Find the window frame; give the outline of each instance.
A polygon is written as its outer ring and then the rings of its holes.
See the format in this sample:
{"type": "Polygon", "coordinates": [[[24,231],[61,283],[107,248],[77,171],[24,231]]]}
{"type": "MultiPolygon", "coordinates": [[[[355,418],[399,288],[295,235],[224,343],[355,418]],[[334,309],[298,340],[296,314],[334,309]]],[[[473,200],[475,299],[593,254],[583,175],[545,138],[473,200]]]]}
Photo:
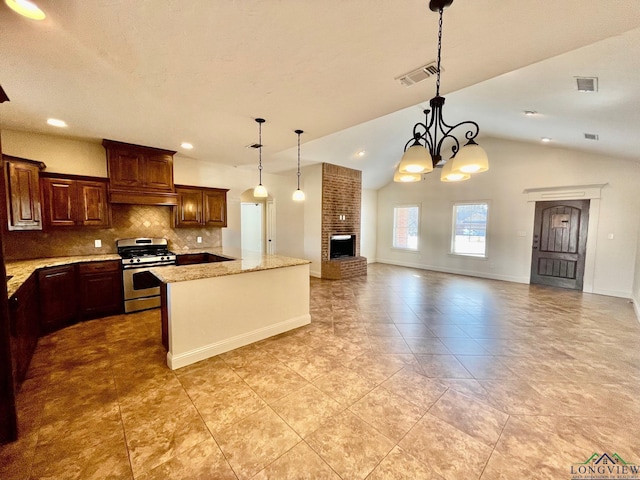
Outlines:
{"type": "Polygon", "coordinates": [[[391,249],[394,250],[406,252],[420,252],[421,228],[421,203],[412,203],[410,204],[401,204],[393,206],[392,232],[391,233],[392,236],[391,249]],[[417,225],[416,246],[415,248],[399,246],[395,246],[396,234],[396,210],[403,208],[417,208],[417,225]]]}
{"type": "Polygon", "coordinates": [[[489,236],[490,220],[491,202],[488,200],[477,200],[475,201],[460,201],[452,202],[451,215],[450,252],[449,250],[449,255],[486,260],[489,258],[489,236]],[[486,214],[484,242],[484,254],[480,254],[457,252],[455,251],[456,231],[456,208],[459,206],[464,206],[466,205],[486,205],[486,214]]]}

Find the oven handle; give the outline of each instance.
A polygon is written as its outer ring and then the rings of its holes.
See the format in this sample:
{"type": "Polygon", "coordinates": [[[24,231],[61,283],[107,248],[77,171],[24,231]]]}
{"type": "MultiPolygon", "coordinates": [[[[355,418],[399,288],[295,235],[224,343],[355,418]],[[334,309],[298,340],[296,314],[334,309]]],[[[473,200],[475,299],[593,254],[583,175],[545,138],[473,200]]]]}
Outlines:
{"type": "Polygon", "coordinates": [[[175,262],[171,262],[173,263],[156,263],[134,264],[123,264],[123,270],[142,269],[154,268],[158,267],[171,266],[175,266],[175,262]]]}

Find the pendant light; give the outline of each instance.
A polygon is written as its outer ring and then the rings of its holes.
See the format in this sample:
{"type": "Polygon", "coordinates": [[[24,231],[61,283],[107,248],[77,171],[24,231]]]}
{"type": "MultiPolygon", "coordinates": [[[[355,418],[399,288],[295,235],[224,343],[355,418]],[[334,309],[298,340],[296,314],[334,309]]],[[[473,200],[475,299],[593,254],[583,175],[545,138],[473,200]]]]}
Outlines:
{"type": "Polygon", "coordinates": [[[417,182],[422,180],[422,173],[401,173],[398,169],[394,174],[393,181],[396,182],[402,183],[417,182]]]}
{"type": "Polygon", "coordinates": [[[267,190],[262,184],[262,128],[262,124],[265,123],[265,119],[261,118],[256,118],[255,120],[259,126],[259,140],[258,144],[259,154],[259,163],[258,167],[259,173],[259,184],[254,188],[253,196],[257,198],[267,198],[268,194],[267,190]]]}
{"type": "Polygon", "coordinates": [[[440,180],[443,182],[458,182],[467,180],[471,178],[471,175],[468,173],[464,173],[460,171],[453,171],[454,161],[455,157],[449,159],[441,169],[441,175],[440,180]]]}
{"type": "Polygon", "coordinates": [[[297,190],[294,191],[292,198],[295,201],[305,201],[305,196],[304,192],[300,188],[300,180],[301,172],[300,167],[301,169],[300,162],[300,137],[303,132],[302,130],[294,130],[298,137],[298,145],[297,168],[297,190]]]}
{"type": "Polygon", "coordinates": [[[441,57],[443,17],[443,10],[452,4],[454,0],[430,0],[429,5],[430,10],[439,14],[436,78],[436,96],[429,101],[430,108],[423,111],[425,118],[424,123],[419,122],[414,125],[411,139],[405,145],[405,150],[397,171],[398,175],[410,173],[427,173],[432,171],[435,166],[443,166],[441,151],[445,140],[453,142],[452,150],[453,156],[444,165],[441,180],[445,182],[467,180],[471,174],[487,171],[489,167],[487,153],[473,140],[479,135],[479,128],[477,123],[472,121],[464,121],[452,126],[446,123],[443,117],[443,107],[446,99],[440,95],[441,57]],[[456,135],[456,131],[468,141],[463,147],[456,135]]]}

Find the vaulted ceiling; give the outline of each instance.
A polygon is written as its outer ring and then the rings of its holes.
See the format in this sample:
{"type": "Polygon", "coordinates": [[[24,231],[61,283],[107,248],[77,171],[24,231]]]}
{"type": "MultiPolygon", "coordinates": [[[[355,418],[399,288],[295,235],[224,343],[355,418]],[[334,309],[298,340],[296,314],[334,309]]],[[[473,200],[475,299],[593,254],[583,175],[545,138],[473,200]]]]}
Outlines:
{"type": "MultiPolygon", "coordinates": [[[[427,0],[191,0],[187,2],[175,0],[40,0],[38,4],[48,16],[41,22],[26,20],[0,4],[0,83],[12,101],[1,106],[2,128],[61,135],[93,141],[105,138],[175,150],[186,157],[238,166],[255,167],[256,152],[245,147],[257,141],[256,117],[263,117],[264,172],[279,172],[295,167],[297,129],[303,129],[303,164],[325,161],[363,170],[364,187],[377,188],[389,182],[414,123],[422,119],[422,109],[436,92],[433,77],[406,89],[395,78],[435,59],[438,16],[429,10],[427,0]],[[60,130],[45,124],[48,117],[66,120],[68,127],[60,130]],[[194,150],[181,150],[181,142],[192,142],[194,150]]],[[[638,160],[636,135],[640,122],[640,3],[635,0],[500,0],[457,0],[444,14],[442,93],[447,98],[444,113],[449,123],[472,119],[480,124],[481,134],[527,141],[551,136],[554,145],[638,160]],[[577,93],[575,77],[598,77],[598,93],[577,93]],[[540,112],[536,117],[523,117],[524,109],[540,112]],[[584,133],[598,134],[599,140],[584,140],[584,133]]]]}

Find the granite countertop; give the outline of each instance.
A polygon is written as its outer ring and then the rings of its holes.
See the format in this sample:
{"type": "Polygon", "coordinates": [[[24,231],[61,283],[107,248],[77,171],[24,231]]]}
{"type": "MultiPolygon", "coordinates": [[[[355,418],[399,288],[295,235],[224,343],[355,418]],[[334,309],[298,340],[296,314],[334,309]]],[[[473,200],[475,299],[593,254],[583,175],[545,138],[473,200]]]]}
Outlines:
{"type": "Polygon", "coordinates": [[[152,273],[164,283],[172,283],[238,274],[293,266],[311,264],[309,260],[295,258],[276,255],[265,255],[255,252],[243,251],[239,249],[224,247],[215,247],[198,250],[173,251],[177,254],[198,253],[209,253],[235,259],[230,261],[208,263],[178,266],[165,266],[152,269],[152,273]]]}
{"type": "Polygon", "coordinates": [[[91,255],[60,257],[44,258],[5,262],[6,275],[13,277],[7,283],[8,296],[11,297],[29,277],[35,271],[41,268],[60,266],[76,263],[98,261],[119,260],[122,258],[117,254],[104,254],[100,255],[91,255]]]}

